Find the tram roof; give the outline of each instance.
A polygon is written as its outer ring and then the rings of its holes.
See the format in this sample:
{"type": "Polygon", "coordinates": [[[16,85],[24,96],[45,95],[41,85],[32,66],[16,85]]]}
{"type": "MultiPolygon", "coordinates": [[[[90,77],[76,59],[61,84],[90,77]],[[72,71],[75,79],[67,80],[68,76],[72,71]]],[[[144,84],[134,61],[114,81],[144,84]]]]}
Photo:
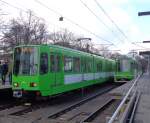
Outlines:
{"type": "Polygon", "coordinates": [[[107,58],[104,57],[97,54],[91,53],[86,52],[77,50],[78,49],[73,49],[66,47],[61,46],[52,44],[42,44],[40,45],[20,45],[15,47],[15,48],[20,47],[27,47],[25,46],[37,47],[46,46],[51,47],[57,49],[55,48],[59,48],[61,50],[67,51],[76,52],[80,54],[84,54],[88,56],[93,56],[98,57],[104,59],[106,59],[110,61],[115,61],[113,59],[107,58]]]}

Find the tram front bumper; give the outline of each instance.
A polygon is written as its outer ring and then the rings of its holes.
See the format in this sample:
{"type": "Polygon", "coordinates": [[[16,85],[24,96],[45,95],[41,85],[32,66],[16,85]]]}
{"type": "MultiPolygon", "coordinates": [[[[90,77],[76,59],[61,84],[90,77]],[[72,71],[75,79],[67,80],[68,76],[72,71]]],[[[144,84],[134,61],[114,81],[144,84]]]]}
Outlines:
{"type": "Polygon", "coordinates": [[[23,90],[19,89],[21,90],[13,90],[13,97],[19,98],[26,97],[30,97],[41,96],[41,92],[38,90],[23,90]]]}
{"type": "Polygon", "coordinates": [[[20,98],[22,97],[22,90],[17,90],[13,91],[13,97],[20,98]]]}

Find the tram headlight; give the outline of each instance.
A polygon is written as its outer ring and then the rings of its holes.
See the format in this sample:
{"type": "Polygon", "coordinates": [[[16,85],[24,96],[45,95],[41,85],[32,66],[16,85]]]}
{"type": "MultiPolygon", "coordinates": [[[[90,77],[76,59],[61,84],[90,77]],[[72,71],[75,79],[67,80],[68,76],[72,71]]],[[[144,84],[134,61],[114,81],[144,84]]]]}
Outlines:
{"type": "Polygon", "coordinates": [[[30,87],[36,87],[37,85],[37,83],[33,82],[31,82],[30,85],[30,87]]]}
{"type": "Polygon", "coordinates": [[[16,83],[14,83],[14,87],[19,87],[19,85],[16,81],[16,83]]]}

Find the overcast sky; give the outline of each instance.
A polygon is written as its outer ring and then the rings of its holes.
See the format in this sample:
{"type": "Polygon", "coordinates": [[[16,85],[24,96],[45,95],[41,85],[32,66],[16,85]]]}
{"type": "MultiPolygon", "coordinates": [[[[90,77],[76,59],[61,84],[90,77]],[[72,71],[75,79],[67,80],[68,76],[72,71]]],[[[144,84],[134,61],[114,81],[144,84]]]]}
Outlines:
{"type": "Polygon", "coordinates": [[[26,11],[28,9],[33,10],[36,15],[45,19],[46,23],[48,26],[48,30],[51,32],[59,30],[62,28],[66,28],[71,31],[78,35],[82,35],[85,37],[90,37],[94,43],[98,44],[102,44],[111,42],[116,46],[111,46],[110,49],[121,49],[121,53],[126,53],[133,49],[143,49],[142,47],[150,48],[149,44],[138,43],[141,47],[131,44],[131,42],[140,42],[144,40],[150,40],[150,16],[146,16],[138,17],[138,11],[150,11],[150,0],[96,0],[103,8],[111,18],[118,26],[124,34],[124,36],[106,16],[101,10],[94,0],[37,0],[3,0],[11,5],[5,3],[0,0],[0,7],[4,13],[9,13],[3,16],[7,23],[10,18],[15,18],[19,15],[20,11],[12,6],[20,8],[26,11]],[[90,31],[90,33],[80,28],[74,24],[68,21],[68,19],[83,27],[90,31]],[[60,16],[64,16],[64,21],[57,21],[60,16]],[[92,10],[97,17],[94,16],[85,6],[92,10]],[[50,8],[48,9],[45,7],[38,3],[39,1],[50,8]],[[54,10],[55,12],[51,11],[50,9],[54,10]],[[102,40],[102,38],[108,41],[102,40]],[[99,35],[97,37],[94,35],[99,35]],[[95,34],[91,34],[91,32],[95,34]]]}

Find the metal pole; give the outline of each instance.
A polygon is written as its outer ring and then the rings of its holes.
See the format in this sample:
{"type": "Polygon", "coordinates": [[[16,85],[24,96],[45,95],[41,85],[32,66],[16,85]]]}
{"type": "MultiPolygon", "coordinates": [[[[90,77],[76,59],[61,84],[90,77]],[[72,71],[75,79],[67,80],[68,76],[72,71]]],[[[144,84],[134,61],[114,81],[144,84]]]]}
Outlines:
{"type": "Polygon", "coordinates": [[[148,57],[148,66],[147,71],[150,76],[150,54],[148,57]]]}

